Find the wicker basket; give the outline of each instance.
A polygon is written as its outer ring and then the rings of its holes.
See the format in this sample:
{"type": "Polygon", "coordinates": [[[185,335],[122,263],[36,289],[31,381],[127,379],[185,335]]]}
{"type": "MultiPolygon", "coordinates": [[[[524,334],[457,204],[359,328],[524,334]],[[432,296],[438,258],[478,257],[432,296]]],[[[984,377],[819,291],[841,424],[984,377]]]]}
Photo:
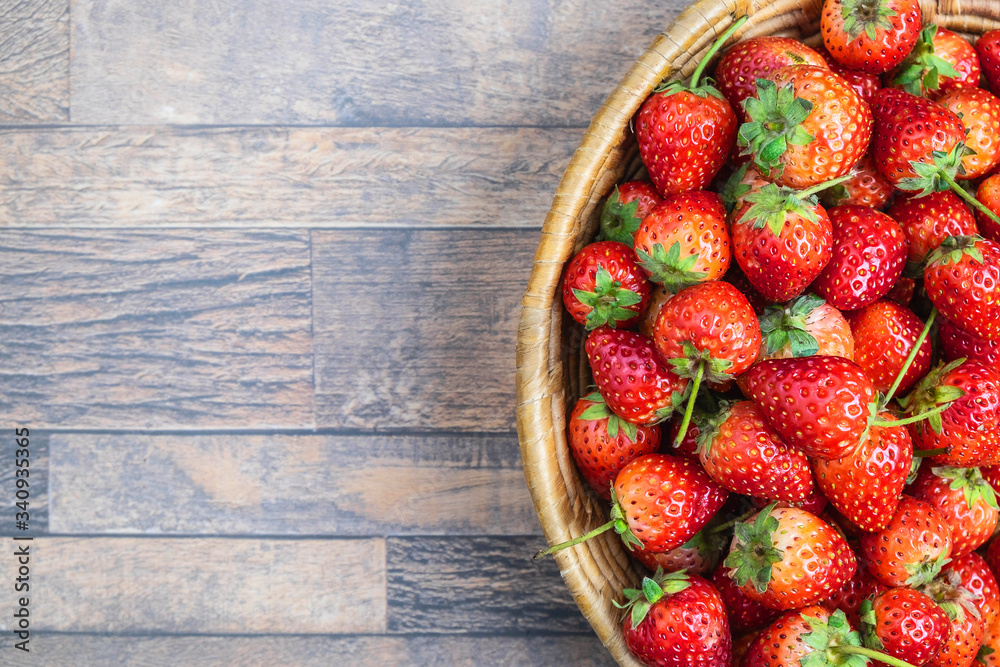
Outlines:
{"type": "MultiPolygon", "coordinates": [[[[579,477],[566,443],[564,419],[590,378],[582,353],[583,329],[564,313],[558,290],[565,262],[595,235],[601,201],[617,182],[634,177],[642,168],[629,123],[648,94],[663,78],[689,76],[712,42],[742,14],[750,18],[733,40],[764,34],[792,36],[816,45],[822,0],[703,0],[687,8],[638,60],[596,114],[562,178],[544,224],[530,279],[523,301],[517,341],[517,421],[525,475],[543,530],[550,544],[572,539],[606,522],[607,510],[579,477]]],[[[620,628],[619,611],[611,604],[623,588],[640,580],[616,534],[611,532],[555,555],[565,581],[580,608],[614,658],[622,665],[640,665],[627,651],[620,628]]],[[[922,0],[923,19],[971,37],[1000,27],[1000,0],[922,0]]]]}

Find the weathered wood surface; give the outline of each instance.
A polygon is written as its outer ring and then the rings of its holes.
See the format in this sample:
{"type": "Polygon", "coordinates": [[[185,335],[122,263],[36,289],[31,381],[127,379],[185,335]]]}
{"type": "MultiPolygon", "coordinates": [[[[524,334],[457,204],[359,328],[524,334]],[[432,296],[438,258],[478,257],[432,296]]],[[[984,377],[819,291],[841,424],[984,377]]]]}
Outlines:
{"type": "Polygon", "coordinates": [[[266,227],[471,226],[540,227],[561,174],[582,137],[581,129],[433,128],[299,128],[144,128],[10,129],[0,132],[0,226],[173,227],[266,227]]]}
{"type": "MultiPolygon", "coordinates": [[[[16,445],[15,429],[24,427],[24,423],[4,422],[0,424],[0,489],[0,493],[5,494],[4,509],[0,513],[0,537],[13,536],[38,536],[49,532],[49,434],[28,428],[28,466],[18,467],[16,461],[25,457],[16,455],[23,447],[16,445]],[[16,527],[13,505],[17,479],[25,479],[28,483],[28,530],[21,530],[16,527]],[[27,475],[17,476],[17,471],[27,469],[27,475]]],[[[17,512],[23,511],[18,507],[17,512]]]]}
{"type": "Polygon", "coordinates": [[[540,534],[537,517],[523,479],[517,440],[513,435],[348,436],[344,435],[160,435],[55,433],[52,437],[52,488],[51,531],[57,534],[141,533],[306,535],[473,534],[540,534]]]}
{"type": "Polygon", "coordinates": [[[70,70],[70,37],[69,0],[4,0],[0,5],[0,124],[61,122],[69,120],[70,70]]]}
{"type": "Polygon", "coordinates": [[[170,667],[195,664],[201,667],[271,667],[275,665],[294,665],[298,667],[328,667],[332,665],[350,665],[354,667],[411,667],[415,665],[467,667],[523,667],[528,664],[537,667],[612,667],[615,663],[595,636],[570,635],[530,636],[416,636],[284,637],[116,636],[79,634],[67,635],[40,633],[32,637],[30,657],[12,650],[8,632],[0,635],[0,654],[5,656],[4,664],[19,667],[170,667]]]}
{"type": "Polygon", "coordinates": [[[378,230],[313,231],[314,339],[317,425],[321,427],[377,429],[450,429],[470,431],[508,431],[514,429],[514,348],[521,293],[528,276],[539,235],[515,230],[378,230]]]}
{"type": "Polygon", "coordinates": [[[73,4],[73,120],[89,124],[322,124],[368,126],[401,125],[585,125],[634,60],[687,2],[681,0],[653,3],[630,0],[612,3],[595,0],[558,0],[542,4],[529,0],[485,0],[474,5],[456,0],[424,0],[416,4],[326,0],[252,0],[235,5],[225,0],[75,0],[73,4]]]}
{"type": "Polygon", "coordinates": [[[310,427],[313,422],[309,234],[301,231],[38,231],[0,231],[0,359],[0,423],[26,424],[32,427],[135,429],[310,427]]]}
{"type": "MultiPolygon", "coordinates": [[[[385,545],[382,539],[330,540],[301,540],[194,538],[89,538],[45,537],[29,542],[31,558],[30,606],[34,630],[122,633],[253,634],[342,634],[386,632],[385,545]]],[[[0,558],[0,577],[13,582],[18,564],[13,557],[0,558]]],[[[6,612],[0,620],[0,630],[10,630],[12,617],[6,612]]]]}
{"type": "Polygon", "coordinates": [[[471,537],[467,538],[429,537],[390,538],[387,542],[388,627],[390,632],[496,633],[501,632],[577,632],[586,634],[592,632],[563,584],[553,559],[532,560],[532,555],[546,545],[543,538],[532,536],[517,537],[471,537]]]}

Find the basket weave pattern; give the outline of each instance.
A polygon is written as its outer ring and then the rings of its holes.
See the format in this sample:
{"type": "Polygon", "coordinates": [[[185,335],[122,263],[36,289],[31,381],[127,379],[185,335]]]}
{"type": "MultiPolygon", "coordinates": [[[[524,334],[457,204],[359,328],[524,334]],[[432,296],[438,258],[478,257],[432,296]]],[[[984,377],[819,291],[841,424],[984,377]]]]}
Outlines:
{"type": "MultiPolygon", "coordinates": [[[[642,54],[596,114],[564,174],[544,223],[530,279],[523,301],[517,341],[517,420],[525,476],[546,537],[551,544],[575,538],[607,521],[604,504],[587,490],[574,465],[565,438],[565,417],[590,380],[582,352],[583,331],[564,311],[559,290],[564,264],[595,235],[601,203],[616,183],[635,176],[642,167],[629,123],[647,96],[662,79],[688,77],[714,40],[743,14],[750,18],[733,40],[768,34],[800,38],[808,44],[819,44],[818,31],[822,0],[702,0],[688,7],[664,33],[642,54]]],[[[620,630],[619,613],[612,603],[624,588],[640,581],[616,533],[608,533],[555,555],[565,581],[580,608],[614,658],[622,665],[640,667],[628,652],[620,630]]],[[[988,30],[1000,28],[1000,0],[921,0],[923,20],[960,33],[971,39],[988,30]]]]}

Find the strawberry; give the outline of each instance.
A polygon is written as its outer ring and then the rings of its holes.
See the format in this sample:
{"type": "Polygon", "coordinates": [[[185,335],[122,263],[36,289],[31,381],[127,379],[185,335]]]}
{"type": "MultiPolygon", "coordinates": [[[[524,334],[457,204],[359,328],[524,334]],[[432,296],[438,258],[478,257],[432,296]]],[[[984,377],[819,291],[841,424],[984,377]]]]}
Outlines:
{"type": "Polygon", "coordinates": [[[1000,244],[974,236],[953,236],[946,239],[929,258],[924,273],[924,283],[927,295],[941,313],[954,324],[963,330],[988,340],[1000,342],[1000,244]]]}
{"type": "Polygon", "coordinates": [[[787,442],[813,457],[832,459],[841,458],[858,446],[862,434],[868,426],[868,420],[875,398],[874,387],[861,368],[849,360],[839,357],[813,356],[801,358],[768,360],[756,365],[748,371],[745,377],[750,396],[761,408],[767,421],[787,442]]]}
{"type": "Polygon", "coordinates": [[[705,281],[720,279],[727,271],[731,258],[730,238],[725,220],[725,209],[719,196],[708,191],[696,191],[667,197],[646,216],[635,235],[634,246],[640,264],[652,281],[675,293],[685,287],[705,281]]]}
{"type": "Polygon", "coordinates": [[[777,617],[780,612],[766,607],[759,602],[748,597],[733,581],[726,566],[721,563],[712,574],[710,580],[719,592],[727,609],[732,627],[734,631],[754,630],[765,626],[777,617]]]}
{"type": "Polygon", "coordinates": [[[863,307],[885,296],[902,273],[905,265],[907,246],[905,235],[897,222],[888,216],[874,209],[851,205],[832,208],[829,212],[833,228],[833,246],[831,259],[811,286],[814,291],[840,310],[851,310],[863,307]]]}
{"type": "Polygon", "coordinates": [[[990,93],[982,89],[974,87],[963,87],[949,92],[938,99],[938,103],[956,114],[960,119],[966,132],[965,144],[975,152],[963,157],[964,179],[974,179],[986,175],[1000,162],[1000,100],[990,93]]]}
{"type": "Polygon", "coordinates": [[[976,657],[983,634],[982,619],[969,591],[960,586],[960,579],[954,572],[947,575],[942,574],[934,581],[921,589],[926,594],[945,611],[950,621],[949,637],[937,655],[924,664],[931,667],[971,666],[976,657]]]}
{"type": "Polygon", "coordinates": [[[976,221],[968,207],[964,205],[960,198],[950,191],[932,192],[925,197],[914,197],[897,200],[888,211],[888,215],[899,223],[909,243],[906,269],[905,273],[913,277],[922,276],[927,257],[933,251],[949,236],[972,235],[977,233],[976,221]]]}
{"type": "Polygon", "coordinates": [[[805,294],[787,303],[769,306],[759,319],[764,346],[761,360],[799,357],[816,355],[837,356],[853,360],[855,355],[855,341],[850,325],[839,310],[814,294],[805,294]]]}
{"type": "Polygon", "coordinates": [[[740,401],[735,403],[723,402],[718,412],[698,423],[701,463],[712,479],[732,492],[777,500],[802,501],[808,497],[814,485],[806,456],[790,446],[767,424],[756,405],[751,401],[740,401]]]}
{"type": "Polygon", "coordinates": [[[861,607],[864,602],[889,589],[872,577],[864,565],[863,561],[858,561],[856,573],[844,586],[833,593],[833,595],[820,603],[824,607],[831,613],[840,610],[844,612],[851,625],[857,627],[861,627],[861,607]]]}
{"type": "Polygon", "coordinates": [[[1000,373],[1000,343],[991,342],[963,331],[946,319],[942,318],[940,322],[939,335],[942,350],[946,359],[950,361],[963,358],[981,363],[1000,373]]]}
{"type": "Polygon", "coordinates": [[[771,73],[785,66],[806,64],[824,68],[828,66],[827,62],[819,53],[798,41],[790,38],[770,36],[759,36],[740,41],[725,52],[716,66],[714,77],[718,88],[726,97],[737,114],[741,123],[748,121],[742,102],[756,93],[756,79],[761,78],[767,79],[771,73]]]}
{"type": "Polygon", "coordinates": [[[778,69],[767,79],[758,79],[756,95],[745,100],[744,105],[749,120],[740,126],[737,139],[743,155],[752,156],[755,166],[778,185],[803,190],[846,174],[865,155],[871,135],[872,112],[848,83],[828,69],[809,65],[793,65],[778,69]]]}
{"type": "MultiPolygon", "coordinates": [[[[872,426],[861,445],[840,459],[816,459],[812,461],[814,477],[818,487],[833,506],[855,525],[866,531],[882,530],[892,520],[912,462],[912,443],[905,427],[884,427],[872,426]]],[[[881,418],[891,421],[895,419],[888,413],[882,413],[881,418]]]]}
{"type": "Polygon", "coordinates": [[[803,509],[819,516],[822,514],[827,506],[827,499],[822,493],[818,491],[817,487],[813,486],[812,490],[808,496],[802,501],[772,501],[774,500],[758,497],[751,497],[751,501],[756,508],[763,508],[774,502],[777,507],[789,507],[803,509]]]}
{"type": "Polygon", "coordinates": [[[735,534],[725,564],[731,571],[730,576],[747,596],[769,608],[783,610],[803,607],[827,598],[853,576],[856,566],[854,554],[839,533],[816,515],[802,509],[769,506],[746,521],[734,524],[735,534]]]}
{"type": "Polygon", "coordinates": [[[639,322],[638,329],[640,333],[651,338],[653,335],[655,323],[660,310],[664,304],[674,296],[674,292],[669,291],[662,285],[653,284],[650,296],[650,303],[643,317],[639,322]]]}
{"type": "Polygon", "coordinates": [[[650,285],[643,272],[635,262],[635,255],[627,245],[613,241],[602,241],[585,246],[568,264],[562,286],[563,303],[575,320],[590,330],[606,325],[616,328],[627,328],[637,323],[648,307],[650,299],[650,285]]]}
{"type": "Polygon", "coordinates": [[[891,85],[903,89],[912,94],[935,99],[950,91],[965,87],[977,87],[980,79],[980,69],[979,60],[975,50],[969,42],[956,33],[931,24],[923,28],[913,49],[904,61],[891,77],[891,85]]]}
{"type": "Polygon", "coordinates": [[[820,28],[825,48],[836,61],[849,68],[878,74],[888,71],[900,63],[911,51],[919,36],[921,24],[921,14],[918,0],[825,0],[822,9],[820,28]]]}
{"type": "MultiPolygon", "coordinates": [[[[901,372],[924,327],[924,323],[910,310],[891,301],[883,299],[870,304],[854,314],[851,319],[851,328],[856,344],[854,360],[865,372],[872,381],[876,391],[884,394],[888,392],[901,372]]],[[[897,388],[901,392],[906,392],[930,370],[932,346],[930,338],[924,337],[917,352],[897,388]]]]}
{"type": "Polygon", "coordinates": [[[591,332],[585,344],[585,349],[597,387],[612,411],[624,420],[634,424],[649,425],[662,421],[671,415],[688,384],[688,380],[674,374],[665,360],[660,357],[649,338],[635,333],[601,327],[591,332]]]}
{"type": "Polygon", "coordinates": [[[888,202],[894,191],[893,185],[883,178],[876,167],[870,150],[863,158],[854,165],[848,173],[849,180],[843,182],[823,191],[819,196],[821,201],[826,208],[843,205],[857,205],[880,209],[888,202]]]}
{"type": "Polygon", "coordinates": [[[885,298],[905,307],[909,306],[914,294],[916,285],[914,279],[902,276],[896,282],[885,298]]]}
{"type": "Polygon", "coordinates": [[[825,60],[831,71],[840,76],[854,89],[865,103],[871,106],[875,94],[882,86],[880,78],[877,74],[847,67],[838,62],[823,46],[816,50],[825,60]]]}
{"type": "Polygon", "coordinates": [[[654,186],[648,181],[634,180],[617,185],[606,201],[602,210],[599,233],[597,239],[599,241],[607,240],[616,241],[632,247],[634,242],[634,236],[642,220],[662,198],[654,186]]]}
{"type": "Polygon", "coordinates": [[[998,512],[997,501],[992,487],[982,477],[978,468],[936,467],[925,467],[921,469],[915,482],[909,487],[908,492],[915,498],[929,503],[944,517],[951,529],[952,539],[952,558],[958,558],[972,552],[988,540],[997,524],[998,512]]]}
{"type": "MultiPolygon", "coordinates": [[[[993,174],[981,182],[977,190],[976,199],[984,206],[996,215],[1000,215],[1000,174],[993,174]]],[[[996,243],[1000,243],[1000,226],[991,218],[981,212],[977,211],[978,228],[982,236],[996,243]]]]}
{"type": "Polygon", "coordinates": [[[1000,30],[991,30],[982,34],[978,40],[975,47],[980,60],[982,72],[991,90],[996,94],[1000,94],[1000,30]]]}
{"type": "MultiPolygon", "coordinates": [[[[987,667],[996,667],[1000,666],[1000,620],[996,620],[991,626],[984,626],[984,631],[979,652],[977,654],[975,661],[987,667]]],[[[734,654],[735,652],[735,643],[734,645],[734,654]]]]}
{"type": "Polygon", "coordinates": [[[660,667],[729,667],[731,656],[731,638],[727,614],[719,593],[710,583],[698,576],[658,571],[652,578],[645,576],[640,589],[624,589],[626,602],[617,606],[627,611],[622,628],[626,646],[645,665],[660,667]]]}
{"type": "Polygon", "coordinates": [[[578,400],[570,415],[567,428],[567,439],[570,450],[583,477],[597,494],[606,500],[611,500],[611,484],[620,470],[630,461],[639,456],[658,451],[660,441],[660,428],[653,426],[637,426],[621,419],[611,412],[600,393],[594,392],[578,400]]]}
{"type": "Polygon", "coordinates": [[[911,588],[889,589],[862,603],[862,627],[861,634],[864,645],[875,650],[883,651],[891,656],[915,665],[922,665],[935,656],[946,643],[951,624],[947,614],[927,595],[911,588]]]}
{"type": "Polygon", "coordinates": [[[713,571],[720,560],[727,541],[725,533],[720,530],[713,530],[713,527],[721,522],[719,517],[723,514],[720,510],[707,524],[685,543],[669,551],[657,552],[644,549],[633,550],[630,554],[652,572],[661,569],[665,572],[677,572],[681,571],[706,577],[713,571]]]}
{"type": "Polygon", "coordinates": [[[972,600],[982,617],[984,627],[990,627],[1000,617],[1000,588],[994,575],[984,558],[977,553],[973,552],[960,557],[953,558],[951,563],[942,571],[945,576],[953,572],[958,576],[960,586],[971,593],[972,600]]]}
{"type": "Polygon", "coordinates": [[[729,155],[737,132],[737,118],[727,99],[710,84],[700,84],[701,75],[708,62],[746,19],[734,23],[714,44],[697,67],[688,86],[676,81],[659,85],[643,104],[636,118],[635,132],[641,158],[648,171],[651,181],[663,196],[707,188],[729,155]]]}
{"type": "Polygon", "coordinates": [[[879,531],[862,535],[860,557],[864,560],[871,575],[887,586],[921,586],[933,580],[950,557],[952,540],[950,528],[940,513],[929,504],[902,494],[897,510],[890,523],[879,531]]]}

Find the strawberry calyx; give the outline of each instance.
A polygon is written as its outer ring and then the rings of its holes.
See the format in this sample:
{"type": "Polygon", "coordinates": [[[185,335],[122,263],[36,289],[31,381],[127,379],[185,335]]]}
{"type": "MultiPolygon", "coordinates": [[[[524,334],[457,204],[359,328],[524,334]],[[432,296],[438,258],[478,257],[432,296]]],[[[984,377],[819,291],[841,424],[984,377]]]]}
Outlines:
{"type": "Polygon", "coordinates": [[[938,576],[924,584],[919,586],[912,586],[932,599],[946,613],[950,620],[960,622],[964,620],[964,614],[969,613],[976,618],[981,618],[981,614],[976,604],[977,596],[961,584],[961,579],[957,572],[952,571],[942,576],[938,576]]]}
{"type": "Polygon", "coordinates": [[[653,92],[669,95],[684,91],[703,98],[709,95],[725,100],[724,96],[713,84],[712,79],[707,79],[704,84],[699,85],[701,77],[707,65],[720,49],[749,18],[744,16],[734,22],[713,44],[699,63],[690,80],[689,84],[685,85],[679,81],[665,82],[656,87],[653,92]]]}
{"type": "Polygon", "coordinates": [[[580,414],[579,419],[590,421],[596,421],[607,419],[606,429],[610,438],[618,438],[619,432],[623,433],[629,442],[633,443],[637,442],[637,425],[633,424],[622,419],[611,411],[604,398],[597,390],[582,398],[593,403],[580,414]]]}
{"type": "MultiPolygon", "coordinates": [[[[933,559],[926,557],[918,563],[905,563],[904,568],[910,576],[906,579],[906,585],[912,588],[918,588],[927,586],[933,582],[938,576],[945,565],[950,562],[947,552],[942,552],[938,557],[933,559]]],[[[930,594],[927,590],[921,590],[933,598],[934,596],[930,594]]]]}
{"type": "Polygon", "coordinates": [[[959,263],[966,255],[979,264],[984,264],[982,252],[976,245],[984,239],[974,234],[964,236],[949,236],[928,256],[927,266],[941,266],[959,263]]]}
{"type": "Polygon", "coordinates": [[[931,162],[925,162],[918,160],[911,160],[909,165],[918,176],[901,179],[898,185],[899,189],[917,193],[913,197],[923,197],[933,192],[954,189],[961,197],[963,192],[966,196],[972,196],[955,183],[956,176],[965,176],[965,171],[962,161],[965,156],[975,154],[975,151],[962,142],[958,142],[949,152],[935,150],[931,152],[931,162]]]}
{"type": "Polygon", "coordinates": [[[619,190],[617,186],[608,198],[602,210],[599,233],[596,240],[600,241],[607,240],[620,242],[630,247],[634,247],[634,236],[641,224],[642,218],[637,215],[640,200],[636,199],[626,203],[622,203],[619,190]]]}
{"type": "Polygon", "coordinates": [[[730,576],[738,587],[750,582],[759,593],[764,593],[771,579],[772,565],[783,561],[783,552],[773,545],[772,534],[779,526],[778,519],[770,514],[778,503],[771,503],[757,514],[752,523],[738,522],[733,525],[734,539],[732,549],[723,564],[730,569],[730,576]]]}
{"type": "Polygon", "coordinates": [[[668,251],[659,243],[654,244],[651,255],[640,249],[636,250],[639,265],[644,269],[649,276],[651,281],[664,286],[669,291],[675,294],[684,288],[701,282],[708,276],[707,272],[692,271],[699,258],[699,254],[693,254],[681,259],[681,242],[675,242],[668,251]]]}
{"type": "Polygon", "coordinates": [[[717,411],[711,412],[698,411],[693,420],[700,431],[696,441],[696,452],[708,454],[721,426],[730,416],[731,409],[735,402],[722,400],[717,411]]]}
{"type": "MultiPolygon", "coordinates": [[[[869,664],[867,657],[873,657],[861,644],[859,633],[851,628],[844,611],[837,609],[826,621],[803,613],[802,618],[810,625],[810,631],[802,636],[802,641],[813,651],[801,658],[801,667],[863,667],[869,664]]],[[[877,653],[878,659],[882,659],[883,654],[877,653]]],[[[888,662],[897,666],[899,663],[888,662]]]]}
{"type": "Polygon", "coordinates": [[[843,28],[853,42],[864,32],[870,41],[876,41],[878,30],[887,31],[893,29],[889,18],[898,14],[888,6],[886,0],[843,0],[841,4],[842,8],[843,28]]]}
{"type": "Polygon", "coordinates": [[[919,37],[911,52],[901,66],[892,80],[892,84],[901,86],[905,90],[913,95],[920,96],[926,91],[940,89],[940,77],[958,78],[959,74],[950,62],[936,55],[934,49],[933,39],[937,33],[938,25],[930,24],[921,30],[919,37]]]}
{"type": "MultiPolygon", "coordinates": [[[[946,375],[965,362],[965,358],[960,358],[932,370],[919,382],[914,390],[907,396],[899,399],[900,405],[908,412],[916,414],[930,413],[943,406],[949,407],[952,402],[965,395],[964,389],[949,385],[941,385],[941,381],[946,375]]],[[[927,418],[927,424],[939,435],[943,426],[939,411],[927,418]]],[[[923,422],[915,428],[923,429],[923,422]]]]}
{"type": "Polygon", "coordinates": [[[750,162],[745,162],[724,182],[719,190],[719,195],[722,200],[728,214],[731,214],[745,194],[749,192],[753,188],[748,184],[742,182],[750,165],[750,162]]]}
{"type": "Polygon", "coordinates": [[[757,97],[748,97],[743,103],[749,121],[742,124],[738,132],[738,145],[743,147],[741,155],[752,156],[755,165],[765,174],[776,171],[779,175],[783,168],[779,160],[789,145],[806,146],[815,139],[801,125],[814,108],[812,103],[795,95],[794,84],[788,83],[779,90],[774,82],[759,77],[756,81],[757,97]]]}
{"type": "Polygon", "coordinates": [[[636,316],[636,311],[627,309],[627,307],[639,304],[643,299],[640,295],[630,290],[622,288],[622,282],[613,279],[610,273],[602,266],[598,266],[595,278],[595,291],[591,292],[577,289],[573,289],[573,293],[577,300],[584,305],[591,307],[591,311],[587,314],[585,329],[590,331],[604,325],[615,328],[618,322],[636,316]]]}
{"type": "Polygon", "coordinates": [[[633,628],[638,626],[646,617],[651,607],[665,597],[676,594],[690,587],[689,577],[684,570],[665,574],[662,569],[658,567],[653,577],[644,577],[640,589],[623,589],[623,594],[627,601],[623,604],[613,601],[616,607],[630,613],[633,628]]]}
{"type": "Polygon", "coordinates": [[[868,597],[861,602],[859,610],[861,624],[860,635],[863,645],[868,648],[879,651],[883,651],[885,647],[876,632],[877,620],[872,599],[868,597]]]}
{"type": "Polygon", "coordinates": [[[952,480],[948,487],[952,490],[962,490],[967,507],[971,510],[975,503],[981,500],[994,510],[999,509],[994,489],[983,477],[978,467],[966,468],[947,466],[931,467],[931,474],[945,480],[952,480]]]}
{"type": "Polygon", "coordinates": [[[690,423],[700,387],[703,381],[719,384],[732,379],[732,375],[725,372],[732,364],[731,360],[714,358],[708,349],[698,350],[691,341],[682,341],[682,348],[685,356],[668,360],[677,376],[694,380],[690,384],[690,392],[681,425],[675,440],[674,446],[678,447],[685,436],[690,423]]]}
{"type": "Polygon", "coordinates": [[[766,354],[772,355],[789,344],[794,357],[814,356],[819,350],[818,340],[807,331],[806,319],[815,309],[825,304],[826,300],[816,294],[805,294],[794,299],[785,304],[773,304],[767,307],[759,319],[759,323],[766,348],[766,354]]]}

